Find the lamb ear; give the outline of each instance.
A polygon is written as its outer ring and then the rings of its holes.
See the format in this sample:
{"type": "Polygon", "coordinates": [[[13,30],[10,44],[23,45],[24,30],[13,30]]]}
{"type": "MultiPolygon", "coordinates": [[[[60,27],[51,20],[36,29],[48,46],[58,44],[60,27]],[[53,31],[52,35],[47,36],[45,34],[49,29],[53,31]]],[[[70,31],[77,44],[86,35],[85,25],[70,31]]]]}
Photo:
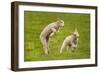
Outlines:
{"type": "Polygon", "coordinates": [[[59,24],[61,20],[60,18],[57,18],[57,23],[59,24]]]}
{"type": "Polygon", "coordinates": [[[57,18],[57,21],[60,21],[60,18],[57,18]]]}
{"type": "Polygon", "coordinates": [[[75,32],[78,32],[77,29],[78,28],[75,28],[75,32]]]}

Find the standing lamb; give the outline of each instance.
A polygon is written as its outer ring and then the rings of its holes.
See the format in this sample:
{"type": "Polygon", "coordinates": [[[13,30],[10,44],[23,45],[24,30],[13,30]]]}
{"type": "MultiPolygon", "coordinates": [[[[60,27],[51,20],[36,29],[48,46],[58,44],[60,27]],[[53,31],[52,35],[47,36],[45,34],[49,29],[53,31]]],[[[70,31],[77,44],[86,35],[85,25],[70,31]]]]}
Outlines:
{"type": "Polygon", "coordinates": [[[73,52],[75,48],[77,48],[79,38],[79,34],[76,28],[75,30],[72,34],[65,38],[65,40],[64,40],[60,50],[60,52],[61,54],[64,48],[70,49],[68,48],[70,48],[73,52]]]}
{"type": "Polygon", "coordinates": [[[51,23],[44,28],[40,35],[40,39],[43,46],[44,51],[47,56],[49,51],[49,46],[48,41],[49,43],[49,38],[53,36],[57,31],[59,31],[60,28],[64,26],[64,21],[60,19],[58,19],[58,20],[52,23],[51,23]]]}

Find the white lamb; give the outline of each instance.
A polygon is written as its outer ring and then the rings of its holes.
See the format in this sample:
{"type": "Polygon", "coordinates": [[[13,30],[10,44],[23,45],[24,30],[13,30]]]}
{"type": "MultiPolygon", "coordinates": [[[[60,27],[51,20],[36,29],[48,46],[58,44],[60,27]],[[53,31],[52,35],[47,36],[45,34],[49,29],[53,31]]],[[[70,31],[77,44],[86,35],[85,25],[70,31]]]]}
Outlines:
{"type": "Polygon", "coordinates": [[[72,34],[65,38],[65,40],[64,40],[60,50],[60,53],[62,53],[64,48],[66,48],[68,49],[66,50],[71,49],[73,52],[75,48],[77,48],[78,43],[79,39],[79,34],[76,28],[75,30],[72,34]]]}
{"type": "Polygon", "coordinates": [[[60,19],[58,19],[58,20],[52,23],[51,23],[44,28],[40,35],[40,39],[43,46],[44,51],[46,55],[48,55],[49,49],[49,45],[48,41],[49,43],[49,38],[53,36],[57,31],[59,31],[60,28],[64,26],[64,21],[60,19]]]}

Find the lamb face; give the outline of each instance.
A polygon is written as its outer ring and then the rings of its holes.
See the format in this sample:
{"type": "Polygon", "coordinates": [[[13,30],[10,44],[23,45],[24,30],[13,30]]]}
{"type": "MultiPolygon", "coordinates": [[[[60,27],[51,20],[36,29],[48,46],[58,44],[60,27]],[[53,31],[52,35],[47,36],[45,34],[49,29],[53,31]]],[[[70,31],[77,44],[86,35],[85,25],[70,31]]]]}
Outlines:
{"type": "Polygon", "coordinates": [[[64,21],[62,20],[57,20],[57,25],[58,23],[59,27],[63,27],[64,25],[64,21]]]}

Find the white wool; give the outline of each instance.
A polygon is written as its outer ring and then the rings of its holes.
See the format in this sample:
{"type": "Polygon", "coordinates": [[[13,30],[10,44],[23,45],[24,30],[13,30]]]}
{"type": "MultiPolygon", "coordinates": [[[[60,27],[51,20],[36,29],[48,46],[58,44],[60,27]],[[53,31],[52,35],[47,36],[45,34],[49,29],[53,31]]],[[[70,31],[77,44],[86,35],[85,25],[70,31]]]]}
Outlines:
{"type": "Polygon", "coordinates": [[[64,27],[64,21],[59,19],[60,20],[58,20],[55,22],[51,23],[44,28],[40,35],[40,39],[43,46],[43,47],[45,54],[48,54],[49,49],[49,45],[48,41],[49,43],[49,38],[54,35],[58,30],[59,32],[59,30],[63,25],[64,27]]]}
{"type": "Polygon", "coordinates": [[[75,32],[65,38],[61,47],[60,52],[61,54],[64,48],[70,49],[69,48],[72,50],[75,50],[73,49],[77,48],[78,43],[79,39],[79,34],[77,30],[75,28],[75,32]]]}

